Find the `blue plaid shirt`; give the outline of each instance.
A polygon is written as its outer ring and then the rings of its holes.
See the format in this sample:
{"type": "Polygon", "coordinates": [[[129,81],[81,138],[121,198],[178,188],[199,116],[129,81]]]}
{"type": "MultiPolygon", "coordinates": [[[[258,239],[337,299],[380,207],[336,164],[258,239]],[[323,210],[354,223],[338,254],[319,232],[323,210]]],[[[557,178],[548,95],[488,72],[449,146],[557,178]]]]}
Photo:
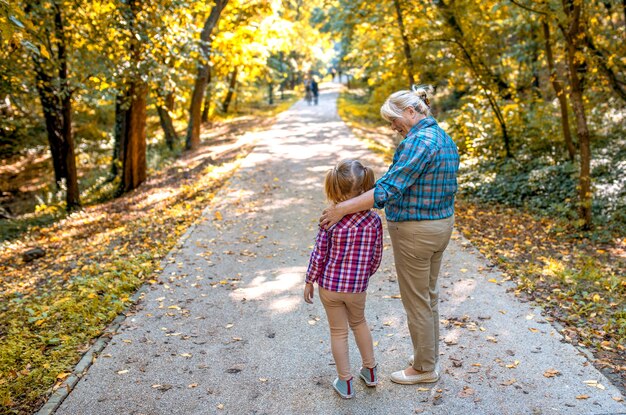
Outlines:
{"type": "Polygon", "coordinates": [[[388,170],[376,183],[374,193],[374,207],[378,209],[385,208],[387,220],[394,222],[403,221],[436,220],[451,217],[454,213],[454,200],[457,189],[456,175],[459,165],[459,157],[456,144],[452,140],[439,126],[433,117],[427,117],[416,124],[396,149],[392,163],[388,170]]]}

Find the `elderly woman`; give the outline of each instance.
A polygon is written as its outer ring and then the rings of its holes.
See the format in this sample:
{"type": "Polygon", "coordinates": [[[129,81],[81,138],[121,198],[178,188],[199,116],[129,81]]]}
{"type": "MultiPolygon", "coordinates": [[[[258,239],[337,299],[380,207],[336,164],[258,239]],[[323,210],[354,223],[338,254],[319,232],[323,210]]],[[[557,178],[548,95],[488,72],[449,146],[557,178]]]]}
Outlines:
{"type": "Polygon", "coordinates": [[[392,93],[380,109],[382,117],[390,123],[392,129],[405,137],[398,146],[389,169],[376,183],[375,188],[354,198],[334,205],[324,210],[320,220],[322,226],[328,228],[348,214],[373,208],[380,209],[384,207],[392,244],[402,302],[405,309],[414,352],[408,368],[392,373],[391,380],[397,383],[410,384],[436,382],[439,378],[438,359],[439,349],[438,277],[443,253],[448,244],[454,224],[454,200],[457,189],[456,177],[459,164],[457,147],[450,137],[442,130],[430,113],[430,99],[433,89],[430,85],[392,93]]]}

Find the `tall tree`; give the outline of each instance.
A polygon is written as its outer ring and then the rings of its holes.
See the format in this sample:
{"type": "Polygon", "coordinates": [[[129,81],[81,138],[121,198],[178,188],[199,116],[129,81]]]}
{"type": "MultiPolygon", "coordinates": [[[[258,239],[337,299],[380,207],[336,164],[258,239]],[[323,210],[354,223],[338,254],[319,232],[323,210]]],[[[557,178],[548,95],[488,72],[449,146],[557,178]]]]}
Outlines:
{"type": "Polygon", "coordinates": [[[230,75],[229,85],[228,86],[228,90],[222,106],[222,112],[227,113],[236,88],[237,82],[238,69],[236,66],[232,71],[230,75]]]}
{"type": "Polygon", "coordinates": [[[189,120],[186,139],[186,149],[192,149],[198,147],[200,140],[201,114],[204,95],[209,77],[209,66],[211,51],[211,39],[213,31],[216,27],[222,13],[229,0],[215,0],[215,3],[208,18],[206,20],[200,36],[200,43],[201,57],[197,64],[197,73],[192,94],[189,112],[189,120]]]}
{"type": "Polygon", "coordinates": [[[542,25],[544,37],[546,55],[550,76],[550,80],[552,84],[559,103],[559,107],[561,115],[561,123],[563,135],[570,161],[574,161],[576,150],[572,139],[569,122],[568,102],[566,92],[556,66],[552,49],[551,34],[550,26],[546,15],[542,19],[542,25]]]}
{"type": "Polygon", "coordinates": [[[410,43],[405,29],[403,18],[403,13],[401,5],[400,0],[394,0],[394,5],[395,7],[398,25],[401,34],[404,50],[404,52],[407,64],[406,68],[409,84],[408,82],[408,87],[411,87],[415,82],[415,72],[410,43]]]}
{"type": "Polygon", "coordinates": [[[142,10],[143,3],[139,0],[127,0],[124,5],[123,12],[129,33],[128,44],[131,70],[125,74],[125,78],[120,82],[123,89],[119,98],[120,102],[116,119],[118,123],[115,130],[119,133],[119,159],[121,163],[121,180],[119,186],[119,193],[127,192],[136,188],[146,179],[147,164],[146,159],[146,111],[148,87],[142,76],[141,70],[143,50],[142,41],[142,26],[139,20],[142,10]]]}
{"type": "Polygon", "coordinates": [[[580,152],[580,168],[579,191],[580,204],[579,209],[581,219],[584,223],[584,227],[588,229],[592,227],[592,202],[590,162],[591,158],[590,135],[584,107],[584,82],[587,69],[584,46],[585,41],[583,4],[582,0],[562,0],[562,5],[566,20],[559,25],[566,42],[567,60],[570,82],[571,101],[576,121],[576,127],[580,152]]]}
{"type": "MultiPolygon", "coordinates": [[[[513,156],[511,150],[511,139],[505,118],[498,100],[498,94],[502,95],[506,99],[511,98],[510,87],[500,74],[493,70],[492,66],[487,63],[483,57],[484,52],[477,52],[473,46],[472,42],[468,41],[468,36],[457,17],[457,13],[461,10],[455,0],[449,0],[447,3],[443,0],[434,2],[451,32],[436,40],[450,43],[456,46],[454,49],[459,60],[467,65],[488,101],[500,127],[505,151],[505,157],[510,158],[513,156]],[[493,91],[494,87],[497,88],[498,93],[493,91]]],[[[474,22],[468,24],[475,24],[474,22]]]]}
{"type": "Polygon", "coordinates": [[[36,85],[43,110],[48,138],[55,174],[55,182],[59,188],[65,186],[67,209],[71,211],[80,206],[80,201],[75,156],[74,142],[72,134],[72,98],[73,90],[70,84],[68,38],[67,39],[65,17],[59,1],[31,1],[26,3],[25,12],[31,21],[29,33],[38,46],[31,43],[30,53],[36,76],[36,85]]]}

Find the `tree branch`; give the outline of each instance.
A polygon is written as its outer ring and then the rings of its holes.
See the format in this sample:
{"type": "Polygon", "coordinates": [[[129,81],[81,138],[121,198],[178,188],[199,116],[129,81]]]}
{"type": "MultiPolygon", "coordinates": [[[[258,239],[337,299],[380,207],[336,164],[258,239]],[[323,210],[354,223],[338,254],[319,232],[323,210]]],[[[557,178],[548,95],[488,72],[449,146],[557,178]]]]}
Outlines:
{"type": "Polygon", "coordinates": [[[511,2],[519,7],[534,13],[540,14],[546,16],[548,15],[548,13],[543,11],[537,10],[525,5],[520,3],[516,0],[510,0],[511,2]]]}

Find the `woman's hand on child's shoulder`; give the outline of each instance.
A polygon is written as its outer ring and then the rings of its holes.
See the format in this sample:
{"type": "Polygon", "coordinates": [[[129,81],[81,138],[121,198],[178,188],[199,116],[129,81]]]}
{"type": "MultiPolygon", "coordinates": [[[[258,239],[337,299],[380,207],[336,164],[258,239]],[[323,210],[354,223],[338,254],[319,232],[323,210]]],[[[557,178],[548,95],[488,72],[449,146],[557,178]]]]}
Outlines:
{"type": "Polygon", "coordinates": [[[311,304],[313,303],[314,291],[314,285],[311,283],[307,283],[305,284],[304,293],[304,298],[305,302],[311,304]]]}
{"type": "Polygon", "coordinates": [[[320,225],[322,228],[327,230],[342,219],[344,215],[341,210],[339,206],[336,204],[326,208],[323,212],[320,218],[320,225]]]}

